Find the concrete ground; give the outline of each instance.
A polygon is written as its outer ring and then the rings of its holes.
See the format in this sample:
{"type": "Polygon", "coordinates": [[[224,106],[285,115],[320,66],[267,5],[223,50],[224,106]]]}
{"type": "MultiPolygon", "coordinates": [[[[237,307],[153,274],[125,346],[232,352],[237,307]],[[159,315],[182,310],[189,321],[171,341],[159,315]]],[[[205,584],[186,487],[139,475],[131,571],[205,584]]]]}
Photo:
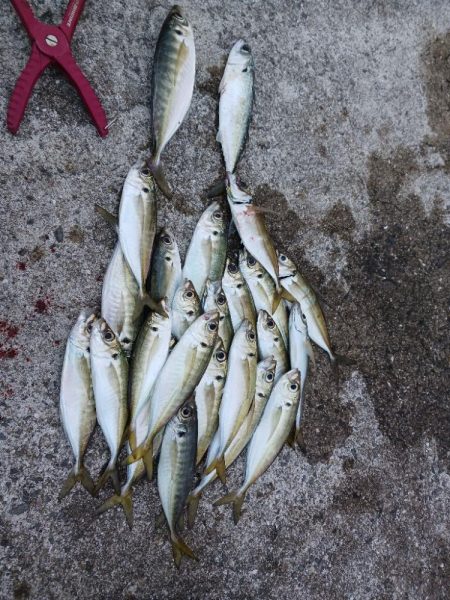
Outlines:
{"type": "MultiPolygon", "coordinates": [[[[88,2],[74,39],[74,54],[98,92],[112,122],[109,138],[99,139],[76,93],[57,71],[46,72],[36,88],[18,137],[1,128],[0,156],[2,255],[0,265],[1,466],[1,597],[20,599],[298,599],[442,599],[450,597],[448,334],[445,327],[448,292],[448,217],[445,212],[450,196],[450,11],[445,0],[257,2],[207,0],[185,4],[195,31],[198,65],[196,88],[189,116],[166,153],[167,174],[177,189],[173,201],[160,200],[159,220],[175,229],[183,252],[204,204],[200,193],[224,171],[215,137],[217,90],[229,47],[240,36],[252,45],[256,64],[256,101],[249,142],[239,170],[259,204],[274,211],[267,219],[276,244],[293,255],[320,294],[336,351],[356,359],[354,366],[342,368],[339,390],[334,384],[326,358],[317,350],[317,364],[308,384],[303,445],[298,451],[286,450],[250,492],[244,516],[235,528],[228,507],[213,509],[210,502],[224,492],[219,484],[210,489],[200,506],[197,527],[185,537],[201,558],[200,564],[185,561],[178,573],[172,564],[166,531],[153,525],[160,510],[155,485],[141,483],[135,491],[135,528],[130,532],[119,509],[94,519],[97,503],[79,488],[60,503],[56,495],[71,466],[71,455],[58,418],[59,380],[66,336],[81,307],[99,305],[102,280],[116,237],[92,210],[95,202],[116,211],[121,187],[130,164],[148,152],[150,73],[156,39],[167,8],[148,0],[107,1],[88,2]]],[[[29,42],[13,10],[5,2],[0,18],[1,115],[5,115],[8,97],[29,52],[29,42]]],[[[106,457],[105,443],[98,431],[86,459],[92,474],[97,474],[106,457]]],[[[37,15],[52,22],[59,20],[65,1],[33,0],[37,15]]],[[[240,482],[243,460],[230,471],[230,487],[240,482]]]]}

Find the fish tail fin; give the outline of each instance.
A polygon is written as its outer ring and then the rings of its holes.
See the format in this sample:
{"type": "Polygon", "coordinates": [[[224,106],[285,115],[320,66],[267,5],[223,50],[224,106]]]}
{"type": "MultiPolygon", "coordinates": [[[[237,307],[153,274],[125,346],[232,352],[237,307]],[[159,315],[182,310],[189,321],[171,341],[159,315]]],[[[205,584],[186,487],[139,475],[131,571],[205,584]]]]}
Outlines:
{"type": "Polygon", "coordinates": [[[131,530],[133,526],[133,516],[132,493],[130,489],[124,494],[118,494],[114,495],[106,501],[97,509],[96,514],[99,515],[103,513],[117,505],[121,505],[124,511],[127,523],[131,530]]]}
{"type": "Polygon", "coordinates": [[[233,519],[235,524],[237,524],[241,516],[242,512],[242,506],[245,499],[246,491],[240,490],[239,491],[230,493],[217,500],[212,504],[215,506],[219,506],[227,504],[233,504],[233,519]]]}
{"type": "Polygon", "coordinates": [[[153,445],[151,445],[150,449],[145,453],[143,457],[143,461],[145,466],[147,478],[150,482],[153,478],[153,445]]]}
{"type": "Polygon", "coordinates": [[[226,482],[226,467],[224,458],[223,454],[215,458],[205,469],[204,474],[206,475],[216,470],[218,477],[224,485],[226,482]]]}
{"type": "Polygon", "coordinates": [[[72,469],[64,482],[58,497],[60,500],[67,496],[77,482],[80,482],[83,487],[93,496],[97,495],[96,494],[96,487],[93,480],[84,465],[81,465],[77,470],[76,466],[72,469]]]}
{"type": "Polygon", "coordinates": [[[277,289],[272,303],[272,315],[274,314],[283,298],[282,290],[277,285],[277,289]]]}
{"type": "Polygon", "coordinates": [[[198,508],[199,502],[201,497],[201,493],[197,493],[199,494],[190,495],[187,500],[187,520],[188,528],[191,529],[194,525],[196,519],[198,508]]]}
{"type": "Polygon", "coordinates": [[[171,533],[171,541],[173,557],[176,567],[179,568],[182,560],[182,555],[187,556],[197,561],[199,560],[198,558],[191,549],[184,541],[183,539],[174,533],[171,533]]]}
{"type": "Polygon", "coordinates": [[[136,448],[126,457],[122,463],[124,466],[132,464],[137,461],[144,458],[147,453],[152,449],[153,443],[153,437],[149,438],[143,443],[136,448]]]}
{"type": "Polygon", "coordinates": [[[161,164],[159,160],[154,160],[152,157],[147,163],[150,170],[157,185],[162,193],[166,198],[171,199],[173,195],[172,189],[166,178],[161,164]]]}
{"type": "Polygon", "coordinates": [[[116,464],[116,460],[115,457],[113,461],[112,459],[106,466],[97,482],[95,486],[96,494],[102,489],[109,479],[112,481],[115,493],[119,496],[121,489],[118,468],[116,464]]]}
{"type": "Polygon", "coordinates": [[[148,293],[144,293],[141,300],[143,305],[148,307],[152,311],[157,313],[164,317],[169,317],[161,301],[155,301],[148,293]]]}
{"type": "Polygon", "coordinates": [[[209,199],[224,195],[226,191],[226,185],[224,180],[221,180],[211,185],[205,192],[206,197],[209,199]]]}

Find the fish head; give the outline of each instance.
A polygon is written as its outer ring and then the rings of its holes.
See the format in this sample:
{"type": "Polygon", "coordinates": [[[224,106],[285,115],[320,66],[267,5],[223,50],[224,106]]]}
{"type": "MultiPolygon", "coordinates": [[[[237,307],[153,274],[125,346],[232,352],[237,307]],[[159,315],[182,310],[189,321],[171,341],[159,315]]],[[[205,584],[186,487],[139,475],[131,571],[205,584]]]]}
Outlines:
{"type": "Polygon", "coordinates": [[[173,303],[173,309],[183,313],[189,317],[193,317],[199,312],[200,306],[200,300],[193,284],[189,279],[185,278],[182,284],[175,293],[173,303]]]}
{"type": "Polygon", "coordinates": [[[218,335],[211,360],[211,364],[213,373],[214,380],[218,381],[222,381],[225,379],[225,375],[227,371],[227,361],[228,357],[222,339],[218,335]]]}
{"type": "Polygon", "coordinates": [[[257,363],[257,369],[255,399],[256,403],[267,400],[274,384],[276,367],[276,361],[272,355],[257,363]]]}
{"type": "Polygon", "coordinates": [[[134,164],[130,169],[127,175],[126,181],[128,185],[131,185],[139,189],[145,194],[155,191],[155,185],[153,177],[150,170],[148,166],[145,162],[139,161],[134,164]]]}
{"type": "Polygon", "coordinates": [[[292,369],[283,375],[280,379],[277,385],[278,385],[282,388],[282,392],[280,396],[280,405],[282,409],[288,411],[292,410],[292,407],[297,405],[300,396],[301,386],[301,377],[298,369],[292,369]]]}
{"type": "Polygon", "coordinates": [[[297,270],[295,265],[292,260],[288,258],[285,254],[277,251],[278,260],[279,268],[279,276],[280,280],[289,278],[295,276],[297,270]]]}
{"type": "Polygon", "coordinates": [[[198,223],[198,227],[204,230],[208,234],[212,236],[217,237],[225,232],[227,225],[227,215],[220,201],[213,201],[202,214],[198,223]]]}
{"type": "Polygon", "coordinates": [[[164,256],[164,260],[168,263],[173,264],[173,257],[176,252],[177,248],[177,244],[175,238],[173,234],[170,230],[166,228],[162,228],[159,234],[159,239],[158,241],[161,248],[164,256]]]}
{"type": "Polygon", "coordinates": [[[109,356],[115,359],[122,351],[122,347],[117,337],[112,329],[108,324],[105,319],[99,318],[95,320],[92,328],[91,339],[91,352],[96,355],[109,356]]]}
{"type": "Polygon", "coordinates": [[[307,331],[307,325],[306,318],[301,309],[299,302],[294,302],[292,305],[289,318],[291,326],[298,332],[303,336],[307,336],[308,332],[307,331]]]}
{"type": "Polygon", "coordinates": [[[156,335],[163,330],[165,330],[171,326],[170,319],[170,305],[167,297],[166,297],[160,301],[161,308],[165,311],[168,316],[161,315],[161,314],[153,310],[146,321],[145,326],[153,331],[156,335]]]}
{"type": "Polygon", "coordinates": [[[240,289],[244,285],[244,281],[243,276],[240,270],[237,262],[230,257],[227,257],[226,262],[225,269],[222,281],[224,286],[229,289],[234,288],[240,289]]]}
{"type": "Polygon", "coordinates": [[[242,348],[242,352],[248,357],[252,358],[256,356],[257,350],[257,340],[255,328],[252,324],[248,319],[244,319],[235,334],[239,341],[240,347],[242,348]]]}
{"type": "Polygon", "coordinates": [[[192,28],[188,20],[185,12],[183,8],[178,5],[174,5],[169,12],[166,20],[166,24],[170,29],[174,31],[176,35],[180,38],[180,41],[191,39],[193,40],[193,33],[192,28]]]}
{"type": "Polygon", "coordinates": [[[218,332],[219,314],[218,310],[211,310],[198,317],[191,326],[188,331],[193,338],[195,344],[199,344],[203,348],[210,347],[208,348],[214,347],[217,339],[218,332]]]}
{"type": "Polygon", "coordinates": [[[175,435],[181,438],[196,424],[197,418],[197,411],[195,402],[193,396],[184,403],[178,411],[175,418],[172,422],[175,435]]]}
{"type": "Polygon", "coordinates": [[[230,204],[241,205],[246,205],[252,203],[252,197],[245,191],[238,186],[236,175],[231,173],[227,173],[227,185],[226,183],[227,198],[230,204]]]}
{"type": "Polygon", "coordinates": [[[220,315],[219,320],[222,322],[229,313],[229,309],[226,297],[222,288],[221,281],[219,280],[213,282],[208,279],[206,282],[204,296],[203,305],[204,311],[215,309],[219,310],[220,315]]]}
{"type": "Polygon", "coordinates": [[[275,344],[280,343],[281,337],[279,329],[277,325],[272,317],[267,311],[263,310],[259,310],[258,313],[257,324],[258,334],[262,337],[269,339],[275,344]]]}
{"type": "Polygon", "coordinates": [[[90,339],[93,325],[98,316],[95,312],[88,310],[83,310],[78,317],[70,333],[70,339],[73,344],[83,350],[88,351],[90,344],[90,339]]]}
{"type": "Polygon", "coordinates": [[[245,277],[261,280],[267,273],[260,263],[250,254],[246,248],[243,248],[239,254],[239,265],[241,270],[245,277]]]}
{"type": "Polygon", "coordinates": [[[254,70],[254,62],[251,47],[244,40],[240,39],[233,46],[229,54],[226,67],[233,71],[237,71],[240,73],[245,73],[251,76],[254,70]]]}

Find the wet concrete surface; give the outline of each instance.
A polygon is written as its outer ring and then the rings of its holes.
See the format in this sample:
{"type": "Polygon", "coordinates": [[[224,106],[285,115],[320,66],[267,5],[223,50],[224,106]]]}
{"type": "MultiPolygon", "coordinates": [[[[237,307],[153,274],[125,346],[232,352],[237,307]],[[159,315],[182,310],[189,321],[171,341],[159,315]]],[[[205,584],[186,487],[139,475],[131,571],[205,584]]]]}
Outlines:
{"type": "MultiPolygon", "coordinates": [[[[198,552],[200,563],[184,562],[178,573],[172,565],[166,531],[153,525],[160,510],[155,485],[141,483],[134,492],[135,526],[130,532],[119,510],[94,518],[97,502],[78,489],[60,503],[56,497],[72,461],[58,418],[59,379],[65,342],[71,324],[82,307],[99,305],[102,280],[116,237],[94,212],[95,202],[116,211],[123,181],[130,164],[147,153],[150,140],[149,94],[152,53],[167,8],[144,0],[88,2],[73,41],[74,53],[102,99],[112,123],[108,139],[98,138],[74,90],[55,69],[40,79],[18,136],[0,130],[0,162],[2,254],[0,265],[1,475],[1,598],[192,599],[302,598],[313,599],[444,599],[450,596],[448,343],[450,146],[450,14],[445,1],[353,2],[223,2],[185,3],[195,31],[198,65],[196,88],[189,116],[168,149],[165,162],[176,191],[173,201],[160,200],[159,221],[174,228],[183,252],[204,204],[200,193],[224,172],[215,136],[218,85],[229,47],[240,36],[252,45],[256,66],[256,101],[250,136],[239,170],[259,204],[273,211],[267,221],[276,244],[292,256],[320,294],[335,349],[356,362],[341,369],[337,388],[326,359],[319,350],[308,385],[302,445],[296,452],[287,448],[249,494],[243,518],[235,528],[227,507],[213,508],[210,503],[224,492],[218,483],[204,495],[195,529],[185,539],[198,552]]],[[[29,53],[29,42],[14,12],[6,4],[0,17],[1,114],[5,115],[8,96],[29,53]]],[[[97,430],[86,460],[91,473],[98,473],[106,457],[105,443],[97,430]]],[[[61,17],[60,1],[34,1],[36,14],[52,23],[61,17]]],[[[230,489],[239,484],[243,467],[242,459],[230,470],[230,489]]]]}

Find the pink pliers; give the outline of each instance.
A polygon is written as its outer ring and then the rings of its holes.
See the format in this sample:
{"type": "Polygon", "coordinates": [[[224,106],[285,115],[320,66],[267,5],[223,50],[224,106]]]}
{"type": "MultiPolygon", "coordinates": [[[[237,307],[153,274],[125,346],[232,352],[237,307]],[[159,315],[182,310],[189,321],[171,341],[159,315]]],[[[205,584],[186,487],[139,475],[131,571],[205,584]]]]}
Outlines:
{"type": "Polygon", "coordinates": [[[17,133],[35,84],[45,69],[52,63],[57,64],[63,71],[77,90],[90,114],[100,136],[105,137],[108,133],[107,119],[103,108],[95,92],[73,57],[70,45],[74,31],[85,4],[85,0],[70,0],[62,21],[59,26],[45,24],[36,18],[26,0],[10,0],[19,16],[32,42],[31,56],[18,79],[9,102],[7,114],[7,127],[13,134],[17,133]]]}

